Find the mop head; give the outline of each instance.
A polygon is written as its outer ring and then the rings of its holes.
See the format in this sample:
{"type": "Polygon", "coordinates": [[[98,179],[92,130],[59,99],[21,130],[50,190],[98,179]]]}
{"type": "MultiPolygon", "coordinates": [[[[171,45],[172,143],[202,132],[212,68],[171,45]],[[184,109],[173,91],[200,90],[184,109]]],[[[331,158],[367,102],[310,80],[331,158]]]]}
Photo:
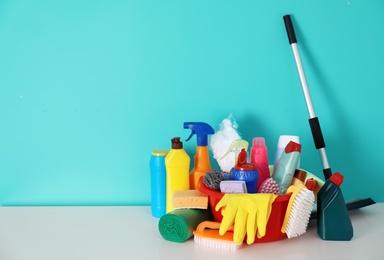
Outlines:
{"type": "Polygon", "coordinates": [[[220,129],[213,134],[210,139],[210,148],[213,154],[213,157],[217,162],[221,170],[228,173],[234,167],[235,163],[235,156],[226,156],[222,158],[229,148],[233,141],[237,140],[242,138],[241,137],[237,130],[238,125],[231,114],[230,116],[222,121],[220,125],[220,129]]]}

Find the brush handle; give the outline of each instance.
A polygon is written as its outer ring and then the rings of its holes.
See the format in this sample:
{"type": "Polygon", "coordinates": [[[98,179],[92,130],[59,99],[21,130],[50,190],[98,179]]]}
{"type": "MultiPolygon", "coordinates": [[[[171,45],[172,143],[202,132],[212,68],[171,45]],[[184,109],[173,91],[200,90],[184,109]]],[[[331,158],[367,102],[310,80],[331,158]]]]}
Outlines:
{"type": "Polygon", "coordinates": [[[292,43],[297,43],[297,39],[296,38],[294,29],[292,23],[290,15],[287,15],[283,16],[288,37],[289,42],[290,46],[292,43]]]}
{"type": "Polygon", "coordinates": [[[332,174],[328,161],[325,150],[325,144],[318,118],[316,116],[313,106],[305,75],[302,64],[299,51],[297,45],[297,41],[293,25],[291,19],[291,15],[285,15],[283,17],[288,37],[289,43],[291,45],[295,60],[305,99],[310,119],[309,118],[309,122],[312,134],[316,149],[318,150],[322,161],[323,167],[323,173],[326,180],[330,178],[332,174]]]}

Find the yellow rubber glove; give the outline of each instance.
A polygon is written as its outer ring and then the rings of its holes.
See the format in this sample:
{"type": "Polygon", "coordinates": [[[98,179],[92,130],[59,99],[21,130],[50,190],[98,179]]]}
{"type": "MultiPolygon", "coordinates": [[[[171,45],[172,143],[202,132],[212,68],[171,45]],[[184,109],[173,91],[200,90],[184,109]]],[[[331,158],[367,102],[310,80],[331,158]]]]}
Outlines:
{"type": "Polygon", "coordinates": [[[258,193],[254,194],[225,194],[216,206],[215,209],[217,211],[222,208],[223,219],[220,226],[219,233],[221,235],[225,234],[228,229],[234,224],[234,242],[239,245],[243,242],[245,235],[247,235],[247,244],[251,244],[255,242],[256,230],[258,238],[263,237],[266,233],[266,228],[272,208],[272,204],[278,195],[273,194],[258,193]]]}

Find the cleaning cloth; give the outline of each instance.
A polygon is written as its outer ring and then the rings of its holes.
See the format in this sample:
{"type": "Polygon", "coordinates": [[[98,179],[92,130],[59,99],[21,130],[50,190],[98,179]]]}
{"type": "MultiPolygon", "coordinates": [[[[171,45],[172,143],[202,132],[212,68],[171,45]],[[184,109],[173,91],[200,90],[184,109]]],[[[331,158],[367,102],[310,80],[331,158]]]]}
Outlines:
{"type": "Polygon", "coordinates": [[[158,229],[163,238],[169,241],[176,242],[183,242],[187,240],[193,236],[193,232],[201,222],[206,221],[213,221],[213,215],[209,209],[176,209],[160,217],[158,224],[158,229]]]}

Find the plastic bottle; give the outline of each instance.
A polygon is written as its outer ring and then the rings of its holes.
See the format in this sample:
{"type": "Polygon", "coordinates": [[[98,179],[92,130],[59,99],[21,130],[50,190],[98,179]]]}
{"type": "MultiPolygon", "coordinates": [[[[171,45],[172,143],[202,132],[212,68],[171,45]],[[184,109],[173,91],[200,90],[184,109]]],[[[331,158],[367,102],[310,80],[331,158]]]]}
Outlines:
{"type": "Polygon", "coordinates": [[[171,139],[172,145],[172,149],[168,153],[165,158],[166,174],[166,213],[174,210],[173,203],[173,195],[175,190],[188,190],[190,187],[189,182],[189,178],[190,158],[183,148],[183,144],[180,140],[180,137],[176,137],[171,139]]]}
{"type": "Polygon", "coordinates": [[[189,177],[190,185],[190,189],[198,189],[198,185],[199,179],[212,170],[211,168],[209,155],[208,148],[208,135],[214,134],[214,130],[209,124],[202,122],[184,122],[184,129],[191,129],[192,133],[191,134],[186,141],[189,141],[195,133],[197,137],[197,142],[196,153],[194,157],[194,166],[190,173],[189,177]]]}
{"type": "Polygon", "coordinates": [[[159,218],[163,216],[166,212],[166,176],[165,157],[169,150],[153,150],[151,155],[150,162],[150,170],[151,192],[151,208],[152,216],[159,218]]]}
{"type": "Polygon", "coordinates": [[[248,193],[257,193],[258,171],[255,165],[251,163],[246,163],[247,157],[247,152],[243,149],[242,149],[238,157],[237,163],[234,167],[231,172],[231,179],[236,180],[242,180],[246,182],[247,192],[248,193]]]}
{"type": "Polygon", "coordinates": [[[301,149],[301,144],[291,141],[290,141],[285,148],[281,156],[273,173],[273,178],[279,186],[279,194],[285,194],[286,191],[291,184],[298,160],[300,155],[301,149]]]}
{"type": "Polygon", "coordinates": [[[346,204],[340,188],[340,186],[345,178],[338,172],[331,175],[331,176],[324,184],[318,193],[317,200],[317,232],[320,238],[324,240],[343,241],[348,241],[352,239],[353,235],[353,228],[346,204]]]}
{"type": "Polygon", "coordinates": [[[267,179],[271,177],[270,175],[268,159],[268,152],[267,148],[265,144],[265,139],[262,137],[256,137],[254,138],[253,138],[251,150],[250,155],[250,162],[255,165],[256,165],[258,171],[258,175],[257,190],[259,190],[260,185],[267,179]]]}
{"type": "MultiPolygon", "coordinates": [[[[280,135],[278,142],[276,151],[274,159],[274,168],[278,167],[277,166],[277,164],[286,146],[289,142],[289,141],[293,141],[300,144],[299,136],[289,135],[280,135]]],[[[296,167],[296,168],[300,168],[300,156],[299,158],[296,167]]]]}

